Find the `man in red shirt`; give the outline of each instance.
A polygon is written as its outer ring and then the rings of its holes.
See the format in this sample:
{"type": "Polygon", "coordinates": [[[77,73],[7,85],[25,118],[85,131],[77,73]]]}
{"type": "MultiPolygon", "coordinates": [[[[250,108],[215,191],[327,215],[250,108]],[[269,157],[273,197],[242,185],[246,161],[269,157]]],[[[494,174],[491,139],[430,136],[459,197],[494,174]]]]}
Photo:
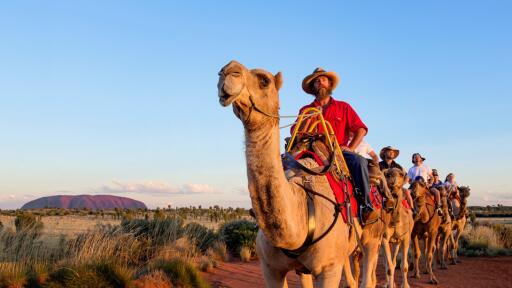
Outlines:
{"type": "MultiPolygon", "coordinates": [[[[302,83],[303,90],[307,93],[315,96],[315,100],[310,104],[305,106],[300,109],[301,114],[305,108],[314,107],[321,108],[324,119],[328,121],[332,126],[338,142],[343,151],[344,158],[352,176],[356,190],[356,196],[361,204],[361,209],[363,222],[369,219],[373,209],[371,205],[369,193],[370,193],[368,166],[368,160],[354,153],[355,148],[360,144],[368,129],[353,109],[348,103],[336,100],[331,96],[339,81],[338,75],[334,72],[327,72],[321,68],[316,68],[312,74],[305,77],[302,83]],[[354,136],[349,143],[349,132],[352,132],[354,136]]],[[[318,131],[322,133],[322,128],[318,126],[318,131]]],[[[294,127],[290,130],[293,134],[294,127]]]]}

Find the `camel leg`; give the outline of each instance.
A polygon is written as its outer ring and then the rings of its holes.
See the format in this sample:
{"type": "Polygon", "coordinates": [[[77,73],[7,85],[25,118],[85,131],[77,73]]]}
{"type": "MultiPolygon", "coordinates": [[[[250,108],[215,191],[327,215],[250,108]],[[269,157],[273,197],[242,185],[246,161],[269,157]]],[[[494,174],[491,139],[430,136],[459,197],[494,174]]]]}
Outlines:
{"type": "Polygon", "coordinates": [[[344,265],[333,265],[324,269],[321,274],[320,274],[315,278],[316,282],[315,280],[316,287],[325,288],[338,288],[340,283],[342,271],[342,266],[344,265]]]}
{"type": "Polygon", "coordinates": [[[389,285],[392,285],[392,281],[390,278],[390,267],[392,267],[391,258],[391,252],[390,245],[388,239],[383,238],[382,243],[382,250],[384,251],[385,259],[387,261],[384,261],[386,274],[386,281],[384,285],[384,287],[389,287],[389,285]]]}
{"type": "MultiPolygon", "coordinates": [[[[434,275],[432,268],[432,262],[435,245],[435,239],[437,235],[436,234],[438,233],[433,233],[433,235],[429,235],[428,240],[428,245],[427,245],[428,249],[427,264],[427,269],[428,273],[430,276],[430,283],[434,284],[438,284],[438,281],[434,275]]],[[[427,244],[427,241],[426,242],[425,244],[427,244]]]]}
{"type": "Polygon", "coordinates": [[[428,269],[429,262],[428,257],[429,249],[428,242],[430,238],[429,235],[423,239],[423,243],[424,253],[423,251],[424,258],[423,256],[424,263],[423,274],[429,274],[428,269]]]}
{"type": "Polygon", "coordinates": [[[361,272],[361,268],[362,253],[358,253],[353,256],[354,268],[354,279],[357,284],[358,285],[360,281],[361,272]]]}
{"type": "Polygon", "coordinates": [[[304,288],[313,288],[313,279],[311,274],[305,274],[301,273],[300,275],[300,279],[301,287],[304,288]]]}
{"type": "Polygon", "coordinates": [[[388,241],[386,241],[383,246],[386,257],[386,261],[384,262],[386,265],[386,283],[385,287],[389,287],[394,288],[395,286],[395,266],[396,262],[393,261],[393,252],[391,248],[391,246],[388,241]]]}
{"type": "Polygon", "coordinates": [[[377,286],[377,273],[378,257],[378,253],[376,257],[376,261],[374,261],[374,263],[372,271],[372,286],[375,287],[377,286]]]}
{"type": "Polygon", "coordinates": [[[363,267],[362,280],[361,287],[367,288],[368,287],[373,287],[372,284],[372,272],[374,265],[375,261],[376,263],[378,259],[378,251],[379,247],[378,243],[371,243],[366,247],[365,252],[363,255],[363,267]]]}
{"type": "Polygon", "coordinates": [[[447,267],[445,259],[446,255],[447,247],[449,236],[449,232],[444,235],[443,234],[442,240],[440,244],[440,248],[438,252],[441,269],[445,270],[447,267]]]}
{"type": "Polygon", "coordinates": [[[286,273],[283,274],[282,272],[275,269],[274,269],[267,264],[262,261],[261,262],[261,266],[264,278],[265,286],[270,288],[287,288],[288,286],[286,280],[286,276],[285,278],[286,273]]]}
{"type": "Polygon", "coordinates": [[[414,255],[414,277],[418,279],[420,279],[420,272],[419,260],[421,253],[421,251],[418,236],[415,236],[413,240],[414,240],[414,251],[413,249],[414,255]]]}
{"type": "Polygon", "coordinates": [[[345,262],[343,266],[343,270],[345,275],[346,283],[347,281],[347,286],[351,288],[357,288],[357,283],[353,276],[351,267],[349,257],[347,257],[345,262]]]}
{"type": "MultiPolygon", "coordinates": [[[[456,233],[455,236],[453,243],[453,255],[452,264],[460,263],[461,262],[458,258],[458,245],[459,239],[461,235],[462,231],[460,228],[458,228],[455,233],[456,233]]],[[[460,224],[459,225],[460,227],[460,224]]]]}
{"type": "Polygon", "coordinates": [[[408,254],[410,242],[410,237],[406,236],[402,241],[400,245],[402,252],[402,260],[401,264],[402,278],[402,288],[409,288],[408,279],[407,281],[408,269],[408,254]]]}

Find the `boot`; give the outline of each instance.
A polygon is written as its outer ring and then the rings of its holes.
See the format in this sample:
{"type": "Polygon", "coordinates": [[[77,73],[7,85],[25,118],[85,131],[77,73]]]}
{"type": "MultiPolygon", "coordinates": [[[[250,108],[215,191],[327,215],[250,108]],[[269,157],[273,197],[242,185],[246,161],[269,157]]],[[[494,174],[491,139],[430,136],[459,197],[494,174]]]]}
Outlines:
{"type": "Polygon", "coordinates": [[[437,204],[436,207],[436,211],[439,216],[442,216],[443,214],[442,208],[441,204],[437,204]]]}

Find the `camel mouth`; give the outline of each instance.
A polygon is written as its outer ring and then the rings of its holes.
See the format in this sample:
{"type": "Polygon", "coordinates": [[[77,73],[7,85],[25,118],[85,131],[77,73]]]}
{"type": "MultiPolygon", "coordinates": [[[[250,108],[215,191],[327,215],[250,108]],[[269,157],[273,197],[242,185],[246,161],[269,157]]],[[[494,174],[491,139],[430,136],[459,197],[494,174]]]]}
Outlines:
{"type": "Polygon", "coordinates": [[[230,95],[226,93],[222,90],[220,90],[219,93],[219,102],[221,106],[226,107],[232,104],[235,99],[236,99],[238,95],[230,95]]]}

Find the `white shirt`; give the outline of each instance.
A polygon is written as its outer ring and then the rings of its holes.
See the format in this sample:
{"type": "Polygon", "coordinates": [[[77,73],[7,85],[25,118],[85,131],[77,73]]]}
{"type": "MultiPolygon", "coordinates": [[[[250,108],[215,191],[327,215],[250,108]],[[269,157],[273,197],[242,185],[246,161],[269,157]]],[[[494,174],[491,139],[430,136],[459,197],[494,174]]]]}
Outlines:
{"type": "Polygon", "coordinates": [[[429,167],[426,165],[422,164],[419,166],[414,166],[409,169],[408,174],[408,175],[412,182],[413,181],[414,181],[417,176],[422,176],[426,183],[428,180],[428,178],[431,173],[431,171],[429,167]]]}
{"type": "Polygon", "coordinates": [[[372,147],[363,139],[360,143],[356,148],[354,152],[358,154],[363,157],[371,159],[373,158],[369,155],[372,151],[374,151],[372,147]]]}

